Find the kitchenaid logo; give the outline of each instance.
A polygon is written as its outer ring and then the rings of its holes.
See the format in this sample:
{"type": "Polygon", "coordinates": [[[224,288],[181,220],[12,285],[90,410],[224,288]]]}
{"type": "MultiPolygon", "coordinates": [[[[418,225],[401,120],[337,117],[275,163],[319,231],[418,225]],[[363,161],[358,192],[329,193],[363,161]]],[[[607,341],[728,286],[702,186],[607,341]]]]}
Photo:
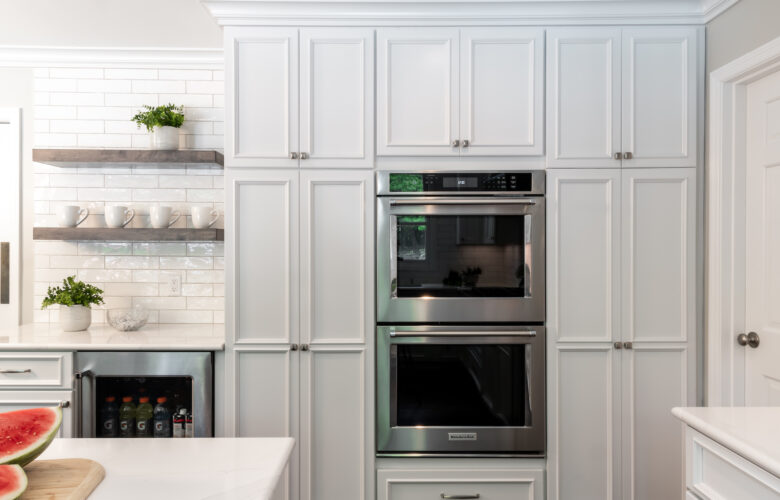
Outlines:
{"type": "Polygon", "coordinates": [[[459,432],[461,433],[455,432],[457,433],[448,433],[448,437],[449,441],[477,441],[477,432],[459,432]]]}

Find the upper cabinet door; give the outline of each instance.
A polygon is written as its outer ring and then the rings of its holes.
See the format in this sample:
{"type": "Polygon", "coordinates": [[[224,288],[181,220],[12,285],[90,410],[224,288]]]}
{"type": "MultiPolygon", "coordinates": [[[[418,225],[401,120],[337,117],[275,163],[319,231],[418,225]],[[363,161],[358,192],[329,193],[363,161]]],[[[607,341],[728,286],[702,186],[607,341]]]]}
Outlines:
{"type": "Polygon", "coordinates": [[[461,30],[460,61],[461,92],[460,96],[461,112],[460,131],[461,155],[539,155],[543,153],[543,132],[544,30],[533,28],[475,28],[461,30]]]}
{"type": "Polygon", "coordinates": [[[301,167],[372,167],[374,154],[374,70],[373,63],[374,45],[373,30],[360,28],[324,28],[320,29],[302,29],[300,33],[301,48],[300,89],[300,139],[301,167]]]}
{"type": "Polygon", "coordinates": [[[226,130],[225,161],[227,167],[244,166],[298,166],[298,159],[291,159],[291,153],[298,152],[298,30],[293,28],[225,28],[226,64],[226,130]]]}
{"type": "Polygon", "coordinates": [[[689,27],[655,27],[651,28],[633,28],[623,30],[623,132],[622,149],[624,153],[624,167],[678,167],[697,166],[697,53],[697,29],[689,27]]]}
{"type": "Polygon", "coordinates": [[[391,28],[377,30],[377,154],[382,155],[459,155],[459,149],[452,144],[459,136],[459,30],[454,28],[391,28]]]}
{"type": "Polygon", "coordinates": [[[617,28],[563,28],[548,30],[547,57],[547,163],[548,167],[587,168],[616,168],[621,166],[620,160],[614,157],[621,149],[621,30],[617,28]]]}

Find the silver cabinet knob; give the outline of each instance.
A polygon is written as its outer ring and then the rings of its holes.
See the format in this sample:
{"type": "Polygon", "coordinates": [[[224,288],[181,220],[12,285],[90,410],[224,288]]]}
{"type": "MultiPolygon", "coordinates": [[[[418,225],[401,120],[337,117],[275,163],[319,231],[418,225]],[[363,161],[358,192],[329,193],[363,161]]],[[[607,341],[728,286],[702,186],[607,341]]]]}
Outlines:
{"type": "Polygon", "coordinates": [[[297,351],[299,347],[298,344],[291,344],[290,349],[292,351],[297,351]]]}
{"type": "Polygon", "coordinates": [[[309,154],[305,152],[301,152],[300,154],[300,158],[301,160],[305,160],[309,158],[309,154]]]}
{"type": "Polygon", "coordinates": [[[623,348],[623,344],[620,342],[615,342],[614,344],[614,348],[619,350],[623,348]]]}
{"type": "Polygon", "coordinates": [[[752,348],[757,348],[760,343],[760,339],[759,335],[755,332],[750,332],[747,334],[742,333],[738,335],[737,340],[738,344],[742,346],[748,346],[752,348]]]}
{"type": "Polygon", "coordinates": [[[624,348],[627,349],[632,349],[633,347],[633,346],[632,342],[624,342],[623,345],[624,348]]]}
{"type": "Polygon", "coordinates": [[[298,159],[298,153],[296,152],[292,152],[289,154],[289,158],[292,160],[294,160],[298,159]]]}
{"type": "Polygon", "coordinates": [[[301,347],[301,351],[308,351],[309,349],[309,345],[307,344],[302,344],[301,347]]]}
{"type": "Polygon", "coordinates": [[[452,147],[456,147],[456,148],[460,146],[460,140],[457,140],[457,139],[452,142],[452,147]]]}
{"type": "Polygon", "coordinates": [[[621,152],[618,152],[614,153],[614,159],[616,160],[620,160],[622,158],[622,154],[621,152]]]}
{"type": "Polygon", "coordinates": [[[465,148],[469,146],[470,145],[470,141],[468,140],[463,140],[461,145],[465,148]]]}
{"type": "Polygon", "coordinates": [[[633,154],[630,152],[627,152],[623,153],[623,159],[627,160],[631,160],[633,158],[633,154]]]}

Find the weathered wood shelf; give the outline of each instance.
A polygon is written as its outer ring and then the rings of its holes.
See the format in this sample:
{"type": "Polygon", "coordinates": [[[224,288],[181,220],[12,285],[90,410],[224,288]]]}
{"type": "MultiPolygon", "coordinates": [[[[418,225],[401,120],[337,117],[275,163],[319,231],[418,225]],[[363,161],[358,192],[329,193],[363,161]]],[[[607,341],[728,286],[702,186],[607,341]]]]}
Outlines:
{"type": "Polygon", "coordinates": [[[153,166],[157,168],[181,168],[186,166],[193,167],[224,167],[224,158],[221,152],[210,150],[152,150],[130,149],[42,149],[33,149],[33,161],[65,168],[74,168],[79,167],[92,168],[111,166],[123,167],[136,165],[141,166],[153,166]]]}
{"type": "Polygon", "coordinates": [[[94,228],[34,227],[33,232],[33,240],[40,240],[98,241],[224,241],[224,230],[211,228],[204,229],[166,228],[162,229],[150,228],[94,228]]]}

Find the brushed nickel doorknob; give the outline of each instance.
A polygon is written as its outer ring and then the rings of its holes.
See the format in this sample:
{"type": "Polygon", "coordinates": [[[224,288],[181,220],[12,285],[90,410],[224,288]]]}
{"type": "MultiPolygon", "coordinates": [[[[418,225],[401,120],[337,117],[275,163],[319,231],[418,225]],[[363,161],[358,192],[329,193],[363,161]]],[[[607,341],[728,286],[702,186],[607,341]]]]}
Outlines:
{"type": "Polygon", "coordinates": [[[452,142],[452,147],[456,147],[456,148],[460,146],[460,140],[457,140],[457,139],[452,142]]]}
{"type": "Polygon", "coordinates": [[[614,159],[616,160],[620,160],[622,158],[622,154],[621,152],[618,152],[614,153],[614,159]]]}
{"type": "Polygon", "coordinates": [[[614,348],[617,349],[621,349],[623,348],[623,344],[620,342],[615,342],[614,344],[614,348]]]}
{"type": "Polygon", "coordinates": [[[290,349],[292,351],[297,351],[299,347],[298,344],[293,344],[295,343],[291,344],[290,349]]]}
{"type": "Polygon", "coordinates": [[[466,148],[467,147],[470,145],[470,141],[468,140],[462,140],[462,147],[466,148]]]}
{"type": "Polygon", "coordinates": [[[301,347],[301,351],[309,351],[309,345],[307,344],[302,344],[301,347]]]}
{"type": "Polygon", "coordinates": [[[625,152],[623,155],[623,159],[630,160],[633,158],[633,154],[630,152],[625,152]]]}
{"type": "Polygon", "coordinates": [[[301,160],[305,160],[309,158],[309,154],[305,152],[301,152],[300,154],[300,158],[301,160]]]}
{"type": "Polygon", "coordinates": [[[631,342],[624,342],[623,345],[625,349],[632,349],[633,347],[633,343],[631,342]]]}
{"type": "Polygon", "coordinates": [[[750,332],[747,334],[742,333],[738,335],[737,340],[738,344],[742,346],[748,346],[752,348],[757,348],[760,343],[760,339],[759,335],[755,332],[750,332]]]}
{"type": "Polygon", "coordinates": [[[289,158],[292,160],[294,160],[298,159],[298,153],[296,152],[292,152],[289,154],[289,158]]]}

